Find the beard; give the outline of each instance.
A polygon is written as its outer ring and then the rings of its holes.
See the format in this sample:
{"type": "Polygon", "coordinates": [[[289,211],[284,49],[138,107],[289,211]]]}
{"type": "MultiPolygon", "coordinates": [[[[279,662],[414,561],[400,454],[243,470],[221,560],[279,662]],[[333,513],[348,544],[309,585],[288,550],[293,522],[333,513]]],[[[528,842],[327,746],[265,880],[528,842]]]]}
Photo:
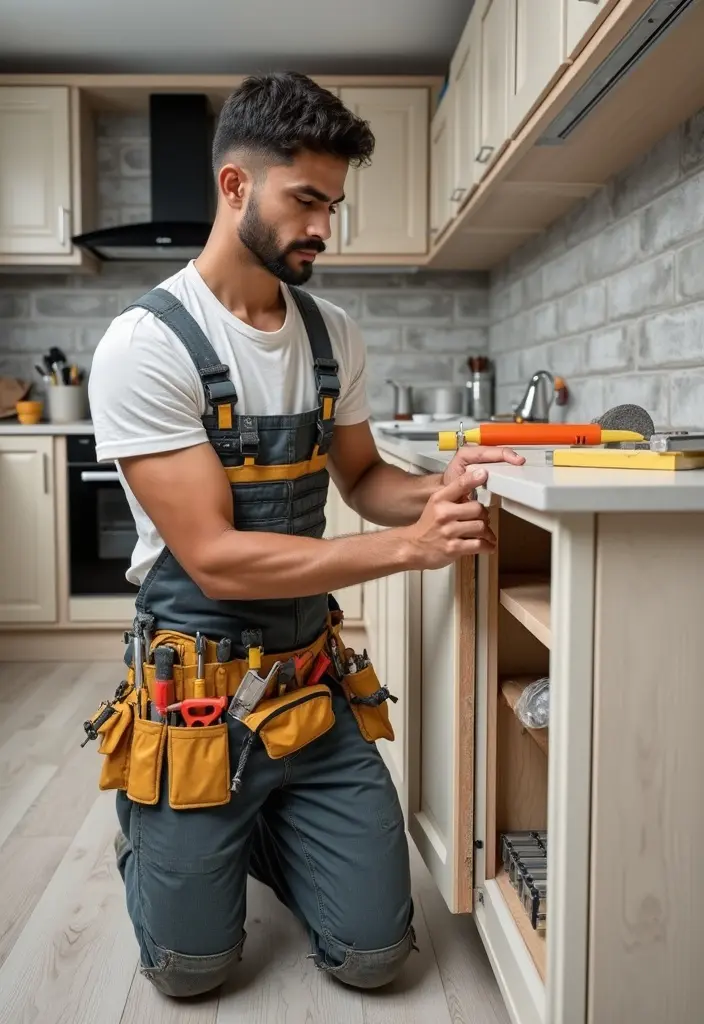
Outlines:
{"type": "Polygon", "coordinates": [[[325,244],[319,239],[297,240],[283,248],[274,227],[265,223],[261,216],[254,196],[252,194],[238,231],[240,241],[267,270],[284,283],[290,285],[301,285],[309,280],[313,271],[313,262],[306,261],[298,271],[286,263],[286,256],[298,249],[314,250],[321,253],[325,251],[325,244]]]}

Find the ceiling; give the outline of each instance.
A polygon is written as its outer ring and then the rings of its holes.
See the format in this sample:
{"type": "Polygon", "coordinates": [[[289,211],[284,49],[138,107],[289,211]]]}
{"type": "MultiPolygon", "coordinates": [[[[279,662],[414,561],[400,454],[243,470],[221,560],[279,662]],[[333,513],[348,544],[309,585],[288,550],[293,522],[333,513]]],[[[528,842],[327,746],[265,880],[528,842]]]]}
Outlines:
{"type": "Polygon", "coordinates": [[[474,0],[247,0],[202,0],[189,4],[181,0],[122,0],[115,4],[85,0],[0,0],[0,71],[111,73],[247,73],[263,70],[299,70],[314,74],[444,73],[474,0]]]}

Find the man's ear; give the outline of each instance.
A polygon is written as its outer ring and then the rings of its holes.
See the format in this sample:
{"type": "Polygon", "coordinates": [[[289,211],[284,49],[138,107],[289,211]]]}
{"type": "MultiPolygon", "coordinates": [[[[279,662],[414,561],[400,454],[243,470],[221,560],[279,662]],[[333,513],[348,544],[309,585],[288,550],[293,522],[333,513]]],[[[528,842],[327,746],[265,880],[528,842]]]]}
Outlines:
{"type": "Polygon", "coordinates": [[[251,182],[251,178],[248,172],[240,165],[229,163],[220,168],[217,179],[219,191],[229,206],[233,209],[241,210],[245,201],[248,186],[251,182]]]}

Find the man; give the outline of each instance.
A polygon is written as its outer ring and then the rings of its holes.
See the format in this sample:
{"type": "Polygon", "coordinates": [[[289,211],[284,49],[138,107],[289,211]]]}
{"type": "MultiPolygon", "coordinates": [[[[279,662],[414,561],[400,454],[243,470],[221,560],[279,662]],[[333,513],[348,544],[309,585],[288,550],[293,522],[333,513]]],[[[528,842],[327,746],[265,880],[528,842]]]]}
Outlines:
{"type": "Polygon", "coordinates": [[[301,75],[283,74],[249,79],[229,98],[219,119],[213,149],[218,205],[212,233],[201,255],[113,321],[96,350],[89,386],[99,459],[117,461],[140,536],[128,577],[139,586],[138,620],[149,623],[155,660],[171,645],[177,708],[166,713],[146,652],[147,688],[139,691],[127,780],[116,786],[120,826],[116,849],[145,973],[162,992],[178,997],[206,991],[221,984],[243,951],[247,873],[269,885],[306,927],[317,967],[353,987],[379,987],[394,978],[414,945],[407,843],[398,797],[373,740],[389,733],[383,685],[363,659],[339,645],[339,614],[328,592],[399,571],[442,567],[463,556],[492,550],[495,541],[472,491],[486,480],[485,470],[467,471],[470,462],[524,461],[510,451],[475,448],[458,453],[444,475],[413,476],[383,463],[368,426],[364,344],[356,326],[341,309],[299,291],[331,232],[331,219],[342,201],[348,167],[368,162],[375,144],[369,127],[332,95],[301,75]],[[187,702],[219,695],[228,706],[249,666],[249,682],[267,679],[263,701],[238,716],[235,706],[212,727],[188,728],[187,702]],[[347,504],[387,530],[323,541],[328,469],[347,504]],[[196,632],[207,637],[207,664],[195,667],[196,632]]]}

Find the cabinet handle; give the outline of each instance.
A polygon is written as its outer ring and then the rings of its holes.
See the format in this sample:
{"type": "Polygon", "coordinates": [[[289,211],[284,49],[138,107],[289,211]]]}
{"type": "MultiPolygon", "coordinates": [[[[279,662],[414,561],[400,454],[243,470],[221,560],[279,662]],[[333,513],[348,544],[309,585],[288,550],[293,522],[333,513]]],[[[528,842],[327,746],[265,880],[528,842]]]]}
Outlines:
{"type": "Polygon", "coordinates": [[[488,161],[495,148],[494,146],[487,145],[483,145],[475,158],[476,162],[483,163],[489,162],[488,161]]]}
{"type": "Polygon", "coordinates": [[[43,493],[47,495],[50,493],[49,480],[49,459],[47,454],[43,452],[42,457],[43,488],[43,493]]]}
{"type": "Polygon", "coordinates": [[[66,223],[69,210],[61,204],[58,208],[58,232],[59,244],[63,247],[66,243],[66,223]]]}
{"type": "Polygon", "coordinates": [[[348,203],[342,205],[343,235],[343,245],[348,247],[351,243],[350,207],[348,203]]]}
{"type": "Polygon", "coordinates": [[[600,0],[578,0],[578,2],[586,2],[591,3],[597,6],[600,2],[600,0]]]}
{"type": "Polygon", "coordinates": [[[462,198],[466,191],[466,189],[461,187],[457,187],[453,192],[450,198],[450,201],[455,202],[459,202],[462,198]]]}

